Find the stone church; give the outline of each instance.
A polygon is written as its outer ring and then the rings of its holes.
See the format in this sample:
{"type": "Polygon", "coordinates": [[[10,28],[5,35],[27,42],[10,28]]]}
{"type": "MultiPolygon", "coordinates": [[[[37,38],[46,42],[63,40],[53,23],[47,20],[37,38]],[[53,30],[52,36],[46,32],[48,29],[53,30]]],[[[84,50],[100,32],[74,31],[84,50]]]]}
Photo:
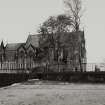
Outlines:
{"type": "Polygon", "coordinates": [[[44,59],[46,63],[47,61],[50,69],[51,70],[55,70],[55,71],[57,70],[62,71],[66,70],[71,71],[69,70],[74,71],[86,71],[86,53],[85,42],[84,33],[83,31],[79,31],[77,32],[71,32],[69,33],[65,32],[54,34],[49,34],[47,40],[42,40],[40,43],[40,48],[45,49],[45,54],[43,54],[47,56],[44,57],[48,59],[46,60],[44,59]],[[47,51],[47,54],[46,53],[47,51]]]}
{"type": "Polygon", "coordinates": [[[57,70],[53,67],[57,67],[55,66],[60,65],[59,68],[63,70],[71,70],[86,71],[86,54],[85,43],[84,32],[80,31],[78,32],[64,33],[60,33],[56,35],[53,35],[54,37],[51,37],[51,35],[47,35],[49,36],[48,39],[43,41],[39,40],[39,35],[29,35],[25,43],[7,43],[5,47],[3,41],[1,42],[0,51],[0,69],[5,70],[30,70],[36,67],[44,65],[43,66],[49,65],[50,67],[51,68],[57,70]],[[59,40],[56,38],[57,37],[59,37],[59,40]],[[51,40],[53,39],[54,41],[51,40]]]}
{"type": "Polygon", "coordinates": [[[36,57],[39,47],[38,49],[39,44],[38,46],[39,42],[38,41],[38,35],[29,35],[25,43],[7,43],[5,47],[2,40],[2,43],[1,41],[0,52],[0,69],[11,69],[9,70],[16,69],[30,69],[35,67],[36,65],[36,57]]]}

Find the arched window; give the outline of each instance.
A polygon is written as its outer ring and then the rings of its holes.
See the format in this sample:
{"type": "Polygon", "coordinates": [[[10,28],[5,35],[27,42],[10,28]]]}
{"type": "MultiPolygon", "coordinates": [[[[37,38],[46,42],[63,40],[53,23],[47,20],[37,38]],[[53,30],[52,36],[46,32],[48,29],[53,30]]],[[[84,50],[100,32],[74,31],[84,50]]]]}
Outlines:
{"type": "Polygon", "coordinates": [[[63,51],[63,58],[62,60],[66,65],[67,61],[68,51],[64,50],[63,51]]]}
{"type": "Polygon", "coordinates": [[[31,51],[29,51],[28,54],[29,57],[33,57],[34,55],[35,54],[31,51]]]}
{"type": "Polygon", "coordinates": [[[20,66],[19,67],[20,69],[24,69],[24,64],[25,56],[25,52],[24,51],[20,51],[18,57],[19,55],[19,62],[18,62],[20,66]]]}
{"type": "Polygon", "coordinates": [[[19,54],[19,55],[22,59],[25,55],[25,52],[23,51],[22,50],[19,54]]]}

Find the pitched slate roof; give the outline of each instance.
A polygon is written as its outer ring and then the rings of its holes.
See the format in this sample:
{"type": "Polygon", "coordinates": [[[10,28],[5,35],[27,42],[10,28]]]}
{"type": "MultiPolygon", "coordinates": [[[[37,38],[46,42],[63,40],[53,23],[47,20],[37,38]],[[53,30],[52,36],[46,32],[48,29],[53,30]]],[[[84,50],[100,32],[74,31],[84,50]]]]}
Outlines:
{"type": "Polygon", "coordinates": [[[76,44],[78,44],[82,42],[83,39],[84,41],[84,33],[81,31],[77,31],[79,32],[66,33],[64,33],[60,34],[60,42],[65,45],[68,46],[70,46],[71,43],[76,44]]]}
{"type": "Polygon", "coordinates": [[[26,49],[30,44],[34,47],[39,47],[39,39],[38,35],[29,35],[26,42],[26,49]]]}
{"type": "Polygon", "coordinates": [[[26,43],[8,43],[5,48],[7,49],[5,50],[11,51],[15,51],[16,50],[22,45],[26,48],[27,48],[31,45],[34,47],[38,47],[39,45],[39,40],[38,35],[29,35],[27,39],[26,43]]]}
{"type": "MultiPolygon", "coordinates": [[[[83,31],[80,31],[76,32],[67,33],[67,32],[62,33],[58,33],[52,36],[55,36],[53,38],[55,39],[53,40],[58,39],[57,37],[59,37],[59,41],[62,45],[70,46],[71,41],[72,42],[75,43],[73,42],[80,43],[83,39],[84,41],[84,35],[83,31]]],[[[44,42],[43,40],[40,44],[41,47],[45,47],[46,46],[50,43],[47,43],[50,41],[46,40],[44,42]]],[[[50,34],[49,36],[51,36],[50,34]]]]}
{"type": "Polygon", "coordinates": [[[73,40],[80,41],[83,39],[83,32],[79,31],[78,32],[66,33],[61,33],[60,36],[61,36],[60,39],[61,42],[68,42],[68,43],[73,40]]]}
{"type": "Polygon", "coordinates": [[[5,48],[6,48],[7,51],[14,51],[18,49],[22,44],[26,44],[24,43],[8,43],[5,48]]]}

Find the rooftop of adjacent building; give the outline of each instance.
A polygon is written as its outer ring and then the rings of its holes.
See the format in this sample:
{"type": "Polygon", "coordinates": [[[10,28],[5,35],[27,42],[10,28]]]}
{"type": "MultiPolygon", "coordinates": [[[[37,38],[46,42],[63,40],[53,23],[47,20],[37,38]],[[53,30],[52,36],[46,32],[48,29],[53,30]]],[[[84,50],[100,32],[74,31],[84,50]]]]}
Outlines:
{"type": "MultiPolygon", "coordinates": [[[[39,35],[41,34],[29,34],[28,38],[27,38],[26,42],[18,43],[7,43],[5,47],[7,51],[8,50],[16,50],[22,45],[24,45],[25,48],[27,48],[31,45],[30,44],[34,47],[37,48],[35,47],[39,47],[39,35]]],[[[65,33],[67,32],[62,33],[58,33],[54,35],[54,38],[59,37],[57,36],[61,36],[59,38],[61,43],[65,43],[66,45],[70,45],[70,42],[76,40],[74,41],[79,41],[80,43],[81,40],[85,40],[84,37],[84,32],[82,31],[77,31],[79,32],[75,32],[65,33]]],[[[4,44],[2,40],[0,48],[1,50],[1,46],[4,46],[4,44]]],[[[44,43],[44,44],[48,43],[46,39],[46,43],[44,43]]],[[[50,33],[49,36],[51,35],[50,33]]]]}

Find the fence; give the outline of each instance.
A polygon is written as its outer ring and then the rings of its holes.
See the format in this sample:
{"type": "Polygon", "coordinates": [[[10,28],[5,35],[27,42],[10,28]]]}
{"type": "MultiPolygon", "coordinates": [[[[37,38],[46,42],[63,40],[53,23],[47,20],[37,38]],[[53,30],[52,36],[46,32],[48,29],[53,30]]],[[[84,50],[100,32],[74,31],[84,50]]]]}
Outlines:
{"type": "Polygon", "coordinates": [[[23,63],[9,62],[5,61],[7,62],[3,62],[1,63],[0,61],[0,73],[29,73],[31,69],[32,70],[34,68],[39,66],[39,64],[37,63],[29,63],[27,64],[23,63]]]}
{"type": "MultiPolygon", "coordinates": [[[[46,68],[46,69],[51,68],[53,70],[57,71],[60,70],[58,71],[69,70],[76,71],[76,68],[74,68],[70,65],[62,64],[57,65],[59,64],[46,65],[46,63],[38,63],[24,64],[18,64],[15,62],[3,62],[1,63],[0,64],[0,73],[22,73],[20,72],[25,73],[29,73],[31,69],[32,70],[34,68],[36,68],[42,66],[46,68]],[[71,70],[70,68],[71,66],[71,70]]],[[[105,63],[88,63],[83,66],[85,67],[86,65],[86,70],[83,71],[95,71],[95,67],[99,68],[101,72],[102,71],[105,71],[105,63]]],[[[80,71],[80,69],[77,70],[80,71]]]]}
{"type": "Polygon", "coordinates": [[[87,71],[95,71],[95,66],[97,69],[98,67],[100,71],[105,71],[105,63],[87,63],[86,70],[87,71]]]}

